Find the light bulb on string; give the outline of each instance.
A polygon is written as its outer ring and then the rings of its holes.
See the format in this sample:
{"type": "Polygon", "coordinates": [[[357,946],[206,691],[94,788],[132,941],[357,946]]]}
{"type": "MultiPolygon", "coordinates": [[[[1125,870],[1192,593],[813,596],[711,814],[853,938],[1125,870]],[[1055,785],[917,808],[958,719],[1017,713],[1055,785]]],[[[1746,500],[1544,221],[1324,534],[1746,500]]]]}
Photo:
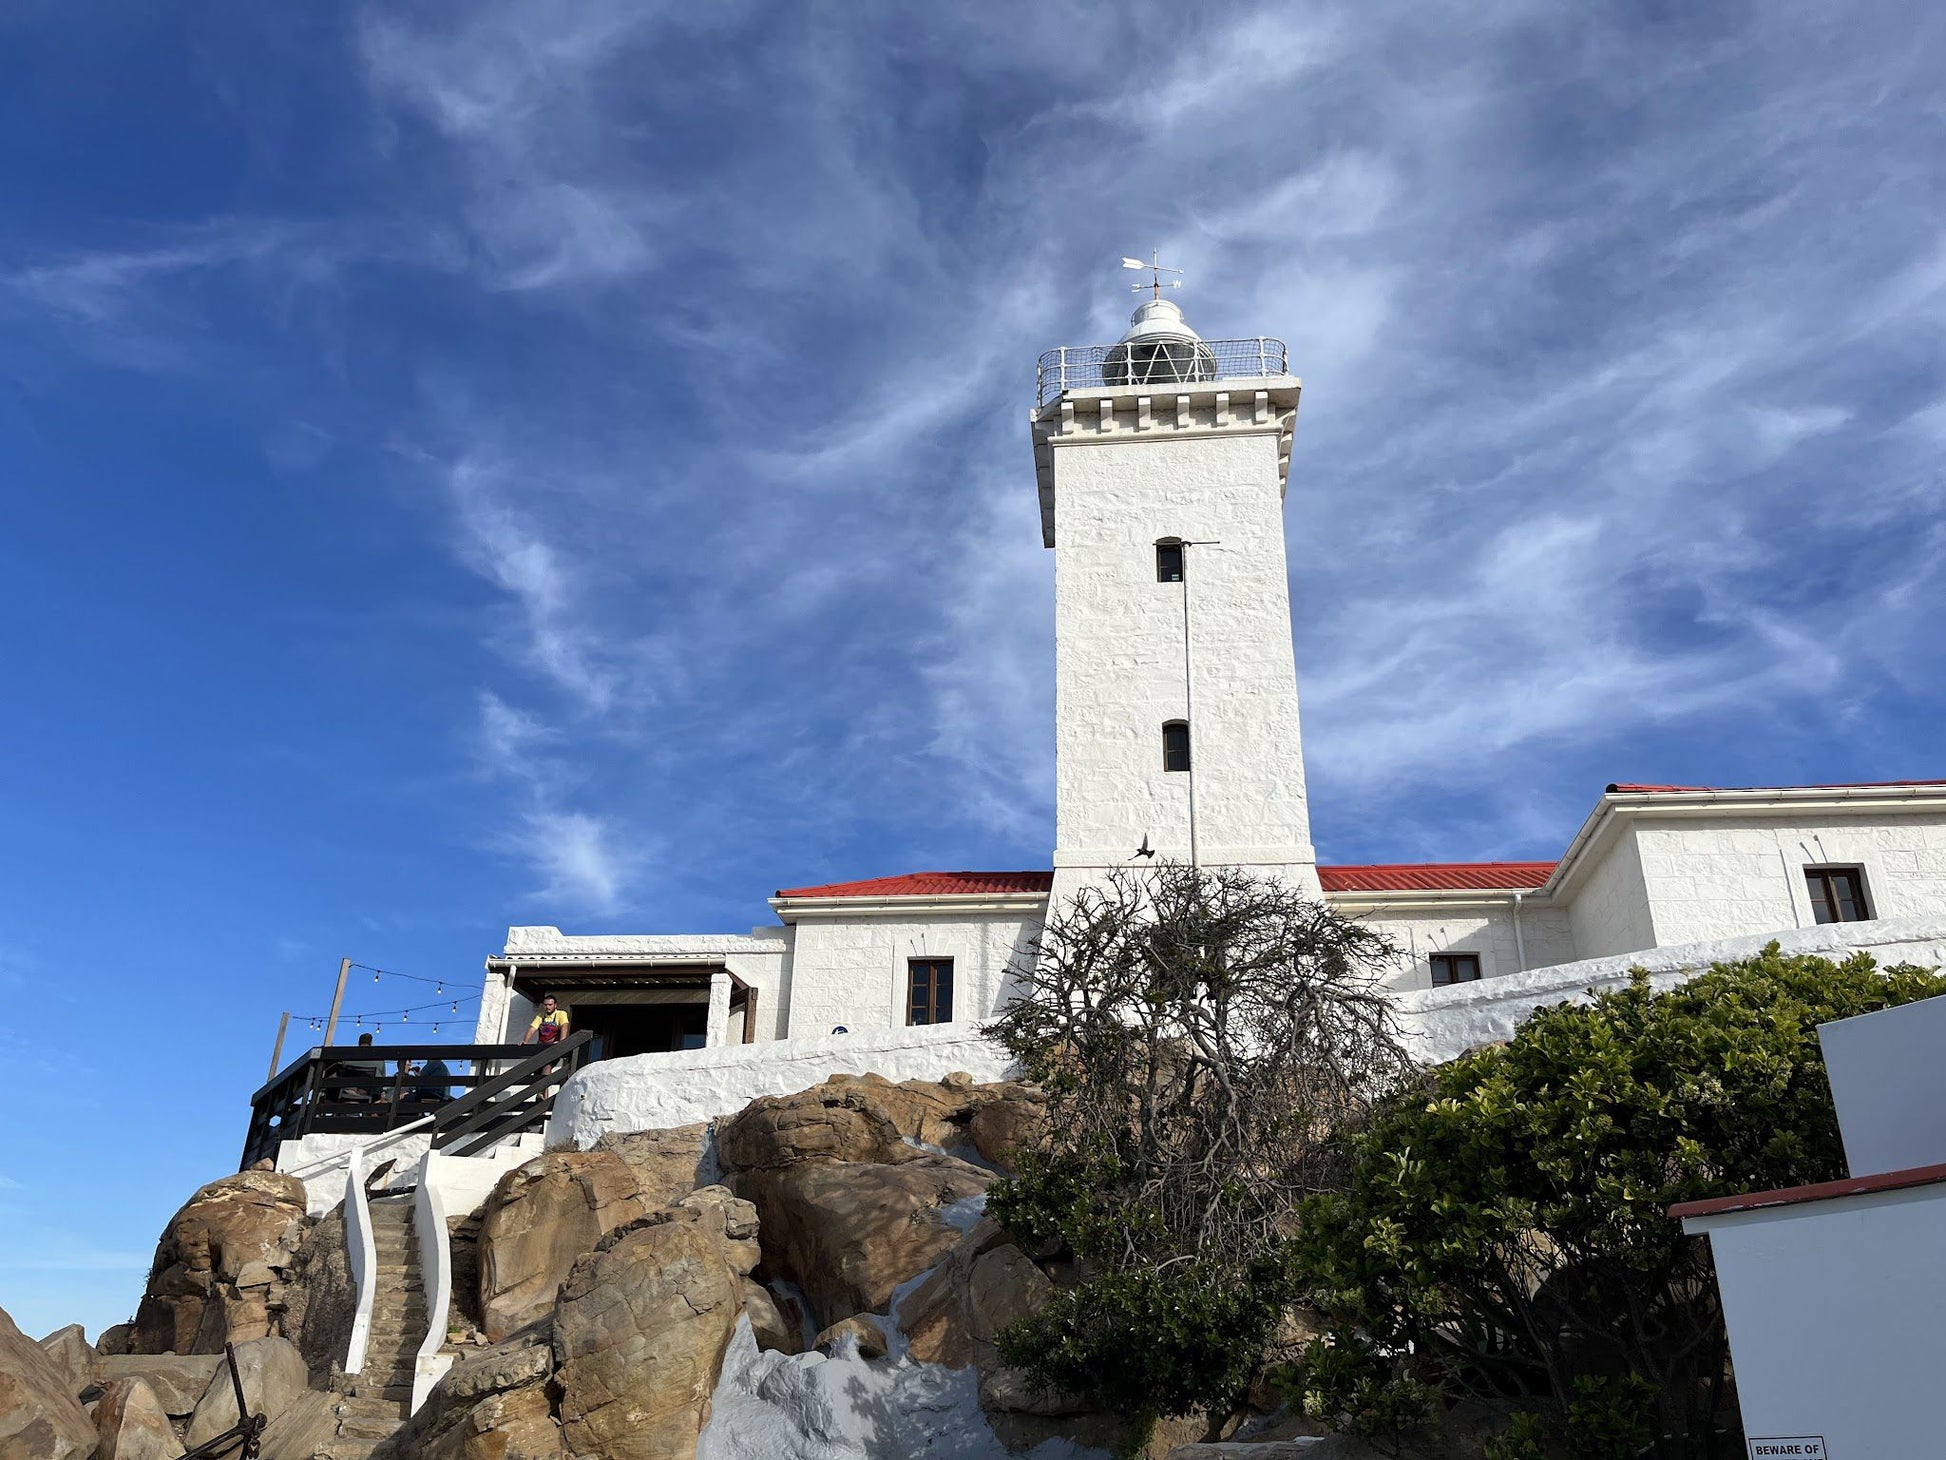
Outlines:
{"type": "Polygon", "coordinates": [[[380,972],[377,970],[373,970],[374,974],[374,983],[377,984],[380,980],[380,972]]]}
{"type": "Polygon", "coordinates": [[[452,1009],[455,1013],[459,1012],[459,1005],[458,1001],[454,1001],[452,1005],[452,1009]]]}

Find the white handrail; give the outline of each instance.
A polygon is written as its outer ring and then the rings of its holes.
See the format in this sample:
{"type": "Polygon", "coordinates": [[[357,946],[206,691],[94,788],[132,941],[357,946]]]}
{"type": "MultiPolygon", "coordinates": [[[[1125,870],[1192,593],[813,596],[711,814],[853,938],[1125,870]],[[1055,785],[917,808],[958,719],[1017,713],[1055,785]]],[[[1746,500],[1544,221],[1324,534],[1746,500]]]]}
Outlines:
{"type": "Polygon", "coordinates": [[[343,1367],[344,1374],[355,1375],[362,1370],[368,1344],[377,1284],[377,1257],[371,1216],[364,1188],[365,1181],[364,1148],[354,1148],[347,1153],[347,1179],[343,1205],[348,1259],[357,1292],[357,1304],[343,1367]]]}
{"type": "Polygon", "coordinates": [[[452,1293],[453,1277],[447,1208],[437,1168],[439,1162],[456,1159],[428,1151],[420,1162],[414,1202],[414,1219],[420,1257],[421,1279],[427,1301],[428,1329],[415,1358],[411,1402],[412,1412],[416,1412],[440,1378],[452,1366],[453,1356],[441,1353],[446,1337],[452,1293]]]}

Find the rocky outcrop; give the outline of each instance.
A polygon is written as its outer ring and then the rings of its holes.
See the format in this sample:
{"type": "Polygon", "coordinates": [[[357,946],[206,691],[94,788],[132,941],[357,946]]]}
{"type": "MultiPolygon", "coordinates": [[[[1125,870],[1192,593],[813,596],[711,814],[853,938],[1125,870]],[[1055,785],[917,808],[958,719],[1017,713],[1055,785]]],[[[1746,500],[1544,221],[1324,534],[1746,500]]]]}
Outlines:
{"type": "Polygon", "coordinates": [[[993,1374],[1001,1368],[994,1341],[1005,1327],[1037,1309],[1053,1291],[1052,1281],[992,1220],[983,1218],[955,1246],[949,1256],[900,1305],[897,1316],[914,1358],[951,1367],[977,1366],[983,1374],[993,1374]]]}
{"type": "Polygon", "coordinates": [[[868,1360],[885,1357],[888,1349],[883,1330],[869,1317],[857,1315],[834,1324],[817,1334],[813,1343],[814,1351],[827,1356],[837,1355],[848,1342],[858,1357],[868,1360]]]}
{"type": "Polygon", "coordinates": [[[192,1413],[224,1361],[221,1355],[162,1355],[103,1356],[97,1360],[97,1376],[104,1385],[126,1378],[141,1378],[148,1384],[168,1414],[174,1418],[185,1419],[192,1413]]]}
{"type": "Polygon", "coordinates": [[[967,1122],[968,1138],[985,1161],[1004,1170],[1013,1170],[1015,1152],[1030,1146],[1040,1136],[1045,1124],[1045,1109],[1041,1100],[1024,1085],[1011,1084],[995,1088],[999,1091],[974,1109],[967,1122]]]}
{"type": "Polygon", "coordinates": [[[226,1341],[241,1342],[270,1334],[306,1223],[305,1187],[296,1178],[274,1172],[248,1171],[206,1185],[174,1216],[162,1236],[135,1321],[130,1347],[133,1353],[220,1353],[226,1341]]]}
{"type": "Polygon", "coordinates": [[[592,1151],[552,1151],[504,1175],[487,1201],[478,1241],[480,1308],[486,1336],[495,1343],[547,1317],[577,1258],[593,1250],[603,1238],[676,1201],[696,1186],[706,1131],[701,1125],[606,1139],[592,1151]]]}
{"type": "Polygon", "coordinates": [[[747,1278],[741,1284],[744,1312],[751,1322],[753,1336],[760,1350],[795,1354],[803,1350],[802,1324],[779,1303],[775,1294],[762,1285],[747,1278]]]}
{"type": "Polygon", "coordinates": [[[456,1362],[403,1429],[373,1452],[372,1460],[563,1460],[566,1455],[558,1423],[552,1415],[547,1385],[554,1367],[553,1350],[545,1344],[516,1343],[492,1347],[456,1362]]]}
{"type": "Polygon", "coordinates": [[[876,1075],[837,1075],[815,1087],[786,1096],[760,1098],[719,1129],[719,1150],[725,1166],[738,1171],[752,1171],[817,1159],[885,1164],[914,1159],[927,1147],[948,1152],[971,1145],[988,1160],[1032,1129],[1040,1107],[1030,1087],[1014,1082],[977,1086],[966,1075],[952,1075],[939,1082],[910,1080],[896,1084],[876,1075]],[[984,1137],[974,1136],[976,1121],[984,1137]]]}
{"type": "Polygon", "coordinates": [[[100,1443],[95,1460],[176,1460],[185,1450],[153,1390],[141,1378],[122,1378],[105,1386],[95,1407],[94,1420],[100,1443]]]}
{"type": "Polygon", "coordinates": [[[726,1347],[743,1306],[739,1277],[723,1246],[698,1218],[652,1221],[609,1237],[598,1251],[578,1260],[560,1295],[552,1328],[563,1435],[570,1454],[613,1460],[692,1460],[726,1347]]]}
{"type": "Polygon", "coordinates": [[[334,1361],[341,1361],[347,1351],[357,1308],[356,1285],[350,1270],[342,1207],[334,1207],[306,1230],[293,1258],[291,1277],[282,1292],[284,1308],[275,1325],[275,1331],[294,1342],[306,1360],[314,1383],[323,1384],[334,1361]]]}
{"type": "Polygon", "coordinates": [[[10,1460],[86,1460],[96,1449],[97,1437],[94,1425],[69,1390],[65,1373],[37,1343],[23,1335],[4,1311],[0,1311],[0,1457],[10,1460]]]}
{"type": "Polygon", "coordinates": [[[314,1388],[301,1395],[270,1422],[262,1437],[259,1460],[314,1460],[331,1453],[326,1447],[340,1436],[340,1424],[337,1412],[338,1396],[314,1388]]]}
{"type": "MultiPolygon", "coordinates": [[[[294,1345],[282,1337],[268,1336],[235,1345],[237,1376],[241,1381],[245,1400],[252,1412],[274,1421],[307,1389],[308,1375],[305,1360],[294,1345]]],[[[234,1381],[225,1363],[213,1376],[192,1413],[184,1436],[189,1448],[195,1448],[236,1425],[239,1419],[234,1381]]]]}
{"type": "Polygon", "coordinates": [[[63,1375],[71,1395],[77,1396],[95,1381],[95,1352],[87,1342],[81,1324],[70,1324],[40,1339],[39,1345],[63,1375]]]}
{"type": "Polygon", "coordinates": [[[680,1127],[603,1135],[596,1145],[596,1150],[609,1150],[620,1156],[635,1172],[644,1198],[654,1206],[663,1206],[707,1182],[708,1125],[699,1123],[680,1127]]]}
{"type": "Polygon", "coordinates": [[[916,1152],[896,1164],[814,1161],[738,1174],[733,1180],[736,1192],[754,1203],[761,1221],[765,1274],[797,1282],[809,1300],[815,1321],[822,1327],[861,1312],[884,1312],[896,1287],[938,1262],[957,1242],[961,1233],[945,1213],[986,1189],[990,1174],[954,1158],[916,1152]]]}
{"type": "MultiPolygon", "coordinates": [[[[948,1210],[983,1192],[992,1175],[944,1151],[972,1148],[971,1124],[982,1111],[1005,1104],[1032,1106],[1031,1092],[1014,1085],[978,1086],[962,1075],[939,1082],[893,1082],[871,1076],[838,1076],[803,1092],[757,1100],[718,1130],[719,1151],[736,1193],[755,1204],[763,1227],[764,1275],[799,1283],[821,1328],[863,1312],[883,1311],[895,1287],[929,1268],[952,1248],[961,1230],[948,1210]]],[[[994,1141],[1026,1117],[996,1115],[990,1123],[994,1141]]]]}

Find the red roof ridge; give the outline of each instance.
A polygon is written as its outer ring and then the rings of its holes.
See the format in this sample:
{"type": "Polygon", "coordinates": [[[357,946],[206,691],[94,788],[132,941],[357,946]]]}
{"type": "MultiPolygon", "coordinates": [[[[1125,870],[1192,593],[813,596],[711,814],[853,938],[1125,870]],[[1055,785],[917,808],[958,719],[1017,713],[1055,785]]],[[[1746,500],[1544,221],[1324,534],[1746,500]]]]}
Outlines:
{"type": "Polygon", "coordinates": [[[1328,892],[1366,891],[1484,890],[1530,890],[1543,886],[1558,864],[1554,861],[1499,861],[1491,862],[1401,863],[1318,866],[1321,888],[1328,892]]]}
{"type": "Polygon", "coordinates": [[[1800,1186],[1677,1203],[1669,1208],[1667,1214],[1673,1220],[1803,1204],[1849,1196],[1896,1190],[1946,1182],[1946,1163],[1923,1166],[1800,1186]]]}
{"type": "Polygon", "coordinates": [[[1051,870],[999,871],[932,871],[784,889],[774,894],[781,899],[811,899],[857,897],[925,897],[1041,893],[1050,892],[1054,875],[1051,870]]]}
{"type": "Polygon", "coordinates": [[[1630,783],[1610,783],[1606,788],[1607,793],[1636,794],[1733,792],[1750,791],[1801,791],[1946,787],[1946,780],[1925,780],[1921,779],[1872,782],[1822,783],[1799,785],[1759,787],[1739,787],[1630,783]]]}

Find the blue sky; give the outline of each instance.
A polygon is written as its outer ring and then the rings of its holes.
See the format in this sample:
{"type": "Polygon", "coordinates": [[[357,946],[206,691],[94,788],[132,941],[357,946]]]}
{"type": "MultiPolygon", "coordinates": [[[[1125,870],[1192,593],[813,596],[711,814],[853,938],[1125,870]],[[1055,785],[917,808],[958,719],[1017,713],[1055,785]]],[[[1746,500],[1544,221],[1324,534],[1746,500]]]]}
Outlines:
{"type": "MultiPolygon", "coordinates": [[[[30,1331],[127,1315],[161,1224],[197,1184],[231,1169],[280,1010],[321,1011],[339,956],[473,986],[509,922],[591,931],[743,930],[778,885],[927,868],[1045,866],[1051,835],[1050,560],[1039,544],[1026,418],[1037,351],[1115,338],[1131,302],[1115,260],[1157,246],[1189,272],[1182,304],[1205,335],[1280,334],[1306,382],[1287,512],[1315,834],[1327,861],[1552,857],[1609,779],[1754,784],[1941,776],[1942,447],[1946,445],[1945,18],[1911,5],[1165,4],[468,4],[7,7],[0,39],[0,538],[8,696],[0,801],[12,847],[0,885],[0,1302],[30,1331]]],[[[423,1001],[419,986],[358,976],[353,1010],[423,1001]]]]}

